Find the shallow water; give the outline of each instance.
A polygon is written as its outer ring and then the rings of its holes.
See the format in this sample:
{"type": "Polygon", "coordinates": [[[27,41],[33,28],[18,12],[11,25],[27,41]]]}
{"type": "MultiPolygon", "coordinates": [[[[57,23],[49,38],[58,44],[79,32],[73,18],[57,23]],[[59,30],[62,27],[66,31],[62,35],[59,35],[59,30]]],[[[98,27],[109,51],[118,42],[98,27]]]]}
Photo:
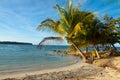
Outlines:
{"type": "Polygon", "coordinates": [[[67,49],[67,46],[45,46],[45,47],[41,49],[37,49],[37,46],[33,45],[13,45],[1,44],[0,47],[0,75],[5,74],[7,74],[17,72],[21,72],[33,70],[39,70],[46,69],[55,68],[63,66],[70,64],[71,64],[77,61],[77,59],[75,57],[71,56],[63,55],[65,56],[58,54],[55,53],[51,50],[63,50],[67,49]]]}

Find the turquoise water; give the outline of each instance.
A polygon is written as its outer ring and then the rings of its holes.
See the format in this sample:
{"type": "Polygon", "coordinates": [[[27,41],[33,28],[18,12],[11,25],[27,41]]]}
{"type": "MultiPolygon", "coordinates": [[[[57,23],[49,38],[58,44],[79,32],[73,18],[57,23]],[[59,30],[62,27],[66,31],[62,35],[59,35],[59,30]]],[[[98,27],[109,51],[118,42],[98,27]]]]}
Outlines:
{"type": "Polygon", "coordinates": [[[8,74],[14,72],[22,72],[32,70],[39,70],[52,68],[59,67],[74,63],[76,60],[76,58],[71,56],[66,56],[68,55],[64,56],[59,54],[54,53],[52,50],[62,49],[63,50],[67,49],[67,46],[45,46],[45,47],[41,49],[36,49],[38,48],[34,45],[7,45],[7,44],[5,45],[1,44],[0,47],[0,74],[8,74]]]}

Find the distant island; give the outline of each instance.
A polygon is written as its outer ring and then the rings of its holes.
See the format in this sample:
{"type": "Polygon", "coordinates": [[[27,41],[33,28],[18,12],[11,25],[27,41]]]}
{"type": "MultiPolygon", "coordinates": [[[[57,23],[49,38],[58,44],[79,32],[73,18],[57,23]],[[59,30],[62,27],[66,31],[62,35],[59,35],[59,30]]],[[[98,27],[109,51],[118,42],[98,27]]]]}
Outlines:
{"type": "Polygon", "coordinates": [[[17,45],[15,44],[22,45],[34,45],[31,43],[21,42],[17,42],[5,41],[0,41],[0,44],[10,44],[17,45]]]}

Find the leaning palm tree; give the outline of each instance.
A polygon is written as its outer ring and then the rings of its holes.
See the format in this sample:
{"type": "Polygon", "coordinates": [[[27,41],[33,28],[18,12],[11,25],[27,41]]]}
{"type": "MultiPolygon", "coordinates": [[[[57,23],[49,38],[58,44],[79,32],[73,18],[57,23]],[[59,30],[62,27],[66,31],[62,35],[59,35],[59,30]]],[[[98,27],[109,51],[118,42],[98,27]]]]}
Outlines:
{"type": "MultiPolygon", "coordinates": [[[[92,33],[92,31],[97,30],[95,25],[98,23],[95,24],[96,18],[94,17],[94,13],[93,13],[86,11],[80,11],[77,6],[73,7],[72,4],[73,3],[69,0],[69,1],[66,7],[61,7],[57,4],[55,7],[57,10],[60,16],[60,19],[59,20],[47,19],[42,22],[41,23],[37,28],[39,31],[42,27],[46,27],[49,28],[53,31],[57,33],[66,39],[68,43],[72,45],[77,51],[79,51],[80,54],[84,62],[88,61],[87,60],[86,57],[83,53],[81,49],[80,51],[80,47],[86,46],[87,47],[92,44],[93,37],[91,37],[91,36],[96,33],[92,33]]],[[[100,58],[100,57],[97,51],[96,50],[97,57],[100,58]]],[[[44,41],[42,41],[43,43],[46,39],[46,37],[44,41]]],[[[51,39],[52,38],[47,38],[47,39],[51,39]]],[[[95,45],[95,40],[94,43],[95,45]]]]}
{"type": "Polygon", "coordinates": [[[83,26],[79,25],[81,24],[80,21],[80,20],[84,18],[81,18],[84,16],[85,17],[89,15],[90,14],[86,15],[88,14],[84,12],[80,12],[78,9],[78,7],[74,7],[73,8],[72,3],[70,0],[69,3],[68,2],[67,7],[63,8],[61,8],[58,4],[54,7],[57,9],[60,16],[60,20],[57,21],[52,19],[47,19],[42,22],[41,23],[38,27],[37,29],[39,30],[40,28],[45,27],[49,28],[53,31],[64,37],[64,39],[65,39],[77,49],[75,50],[78,50],[84,62],[88,61],[87,60],[83,53],[82,52],[71,37],[73,36],[73,33],[75,33],[74,35],[78,33],[79,32],[79,28],[83,26]]]}

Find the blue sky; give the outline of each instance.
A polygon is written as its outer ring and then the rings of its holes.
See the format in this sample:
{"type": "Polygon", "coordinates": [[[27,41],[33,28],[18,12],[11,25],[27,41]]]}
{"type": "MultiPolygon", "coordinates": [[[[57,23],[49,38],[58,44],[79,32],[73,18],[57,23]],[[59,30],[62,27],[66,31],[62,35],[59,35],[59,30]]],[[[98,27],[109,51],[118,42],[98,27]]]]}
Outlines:
{"type": "MultiPolygon", "coordinates": [[[[59,19],[59,17],[57,11],[52,7],[57,3],[62,6],[65,5],[65,4],[67,0],[0,0],[0,41],[12,41],[27,42],[31,42],[35,44],[39,43],[44,37],[51,36],[59,36],[53,33],[53,32],[48,30],[44,31],[39,31],[41,32],[36,31],[36,27],[40,24],[41,21],[47,18],[59,19]]],[[[92,11],[93,12],[97,12],[98,17],[103,17],[103,15],[107,13],[108,14],[116,18],[116,17],[120,16],[120,0],[73,0],[75,6],[76,5],[80,5],[82,10],[92,11]]],[[[61,43],[63,44],[67,43],[65,42],[61,43]]]]}

